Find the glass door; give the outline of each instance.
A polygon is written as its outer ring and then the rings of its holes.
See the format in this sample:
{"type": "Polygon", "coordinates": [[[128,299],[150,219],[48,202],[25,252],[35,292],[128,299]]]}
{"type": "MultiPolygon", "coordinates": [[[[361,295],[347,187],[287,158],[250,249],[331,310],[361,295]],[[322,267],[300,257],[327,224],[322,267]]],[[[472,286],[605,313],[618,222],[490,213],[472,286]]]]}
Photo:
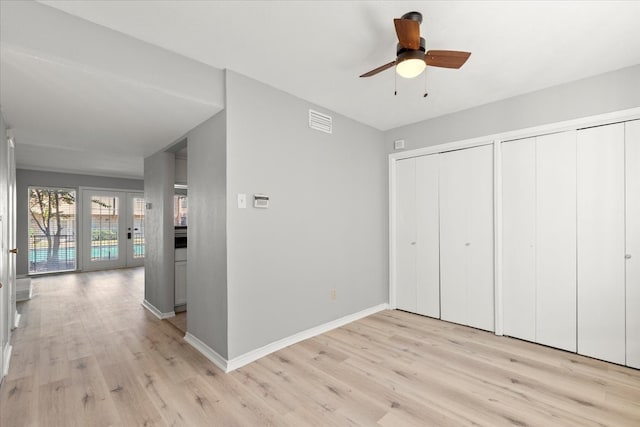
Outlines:
{"type": "Polygon", "coordinates": [[[128,214],[127,223],[127,238],[126,242],[127,250],[127,266],[141,266],[144,264],[145,250],[144,223],[145,225],[145,205],[143,193],[127,193],[127,210],[128,214]]]}
{"type": "Polygon", "coordinates": [[[144,228],[145,208],[143,192],[131,192],[90,189],[82,189],[83,214],[82,261],[82,270],[86,271],[127,267],[140,266],[144,264],[145,248],[144,228]]]}
{"type": "Polygon", "coordinates": [[[100,190],[84,189],[82,194],[83,204],[83,256],[82,269],[86,271],[126,267],[126,211],[122,210],[127,201],[126,193],[100,190]]]}

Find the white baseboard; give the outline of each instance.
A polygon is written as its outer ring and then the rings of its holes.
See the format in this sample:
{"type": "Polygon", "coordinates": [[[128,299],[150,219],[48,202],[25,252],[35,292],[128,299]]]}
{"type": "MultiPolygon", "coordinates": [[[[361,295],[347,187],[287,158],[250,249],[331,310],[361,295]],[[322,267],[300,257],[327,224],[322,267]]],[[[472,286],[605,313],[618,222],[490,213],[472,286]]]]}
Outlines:
{"type": "Polygon", "coordinates": [[[387,302],[379,305],[360,311],[326,323],[297,333],[293,335],[274,342],[234,358],[226,362],[226,372],[230,372],[254,361],[291,345],[305,340],[327,332],[378,312],[389,309],[387,302]]]}
{"type": "Polygon", "coordinates": [[[142,303],[142,306],[152,313],[154,315],[159,319],[164,319],[176,316],[174,311],[164,313],[159,310],[152,304],[145,299],[142,303]]]}
{"type": "Polygon", "coordinates": [[[26,277],[16,279],[16,302],[20,302],[30,300],[33,295],[33,287],[31,278],[26,277]]]}
{"type": "Polygon", "coordinates": [[[199,339],[193,335],[188,332],[184,335],[184,340],[192,346],[201,353],[218,367],[225,372],[229,372],[227,364],[227,360],[199,339]]]}
{"type": "Polygon", "coordinates": [[[2,377],[4,377],[8,374],[12,352],[12,346],[8,343],[5,345],[3,361],[4,359],[4,365],[2,368],[2,377]]]}
{"type": "Polygon", "coordinates": [[[390,309],[388,303],[384,303],[379,305],[357,312],[329,322],[297,333],[291,336],[287,337],[241,355],[230,360],[227,360],[195,336],[187,332],[184,338],[186,342],[191,345],[222,370],[226,373],[233,371],[254,361],[286,347],[324,333],[381,311],[390,309]]]}
{"type": "Polygon", "coordinates": [[[21,314],[16,311],[15,314],[14,318],[14,322],[13,329],[15,329],[19,327],[20,320],[21,318],[21,314]]]}

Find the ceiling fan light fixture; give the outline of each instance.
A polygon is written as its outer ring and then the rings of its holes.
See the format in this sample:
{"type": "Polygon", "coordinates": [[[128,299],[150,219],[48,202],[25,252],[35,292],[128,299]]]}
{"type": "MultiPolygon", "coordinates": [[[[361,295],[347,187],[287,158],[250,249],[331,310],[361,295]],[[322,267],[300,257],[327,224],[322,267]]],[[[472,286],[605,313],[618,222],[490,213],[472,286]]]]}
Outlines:
{"type": "Polygon", "coordinates": [[[422,73],[426,66],[424,52],[420,50],[413,50],[404,52],[398,55],[396,69],[397,74],[407,79],[416,77],[422,73]]]}

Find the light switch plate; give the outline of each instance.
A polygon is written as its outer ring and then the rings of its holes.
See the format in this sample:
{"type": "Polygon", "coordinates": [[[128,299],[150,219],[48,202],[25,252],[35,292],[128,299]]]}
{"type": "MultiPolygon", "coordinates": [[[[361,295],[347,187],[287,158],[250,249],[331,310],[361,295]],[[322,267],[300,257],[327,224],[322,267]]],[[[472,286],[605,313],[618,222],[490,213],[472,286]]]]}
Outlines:
{"type": "Polygon", "coordinates": [[[238,208],[243,209],[247,208],[246,207],[246,194],[240,193],[239,193],[237,197],[238,204],[238,208]]]}
{"type": "Polygon", "coordinates": [[[394,149],[396,149],[396,150],[405,148],[405,141],[402,139],[398,140],[395,140],[394,143],[394,149]]]}

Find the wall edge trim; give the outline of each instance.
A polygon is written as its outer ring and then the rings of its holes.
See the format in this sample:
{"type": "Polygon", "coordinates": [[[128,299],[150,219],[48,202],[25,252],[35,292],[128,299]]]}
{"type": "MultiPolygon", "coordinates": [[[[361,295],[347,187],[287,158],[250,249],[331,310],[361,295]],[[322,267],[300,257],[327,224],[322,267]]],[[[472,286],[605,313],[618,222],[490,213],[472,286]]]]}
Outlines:
{"type": "Polygon", "coordinates": [[[150,312],[156,317],[161,320],[163,319],[170,318],[175,316],[175,312],[173,311],[164,313],[159,310],[155,306],[145,299],[142,303],[141,305],[150,312]]]}
{"type": "Polygon", "coordinates": [[[218,353],[206,344],[191,333],[187,332],[184,337],[185,341],[197,350],[225,373],[229,372],[228,365],[228,361],[218,353]]]}
{"type": "Polygon", "coordinates": [[[0,375],[0,380],[7,376],[9,371],[9,370],[13,347],[7,342],[3,351],[4,351],[4,365],[2,368],[2,375],[0,375]]]}

